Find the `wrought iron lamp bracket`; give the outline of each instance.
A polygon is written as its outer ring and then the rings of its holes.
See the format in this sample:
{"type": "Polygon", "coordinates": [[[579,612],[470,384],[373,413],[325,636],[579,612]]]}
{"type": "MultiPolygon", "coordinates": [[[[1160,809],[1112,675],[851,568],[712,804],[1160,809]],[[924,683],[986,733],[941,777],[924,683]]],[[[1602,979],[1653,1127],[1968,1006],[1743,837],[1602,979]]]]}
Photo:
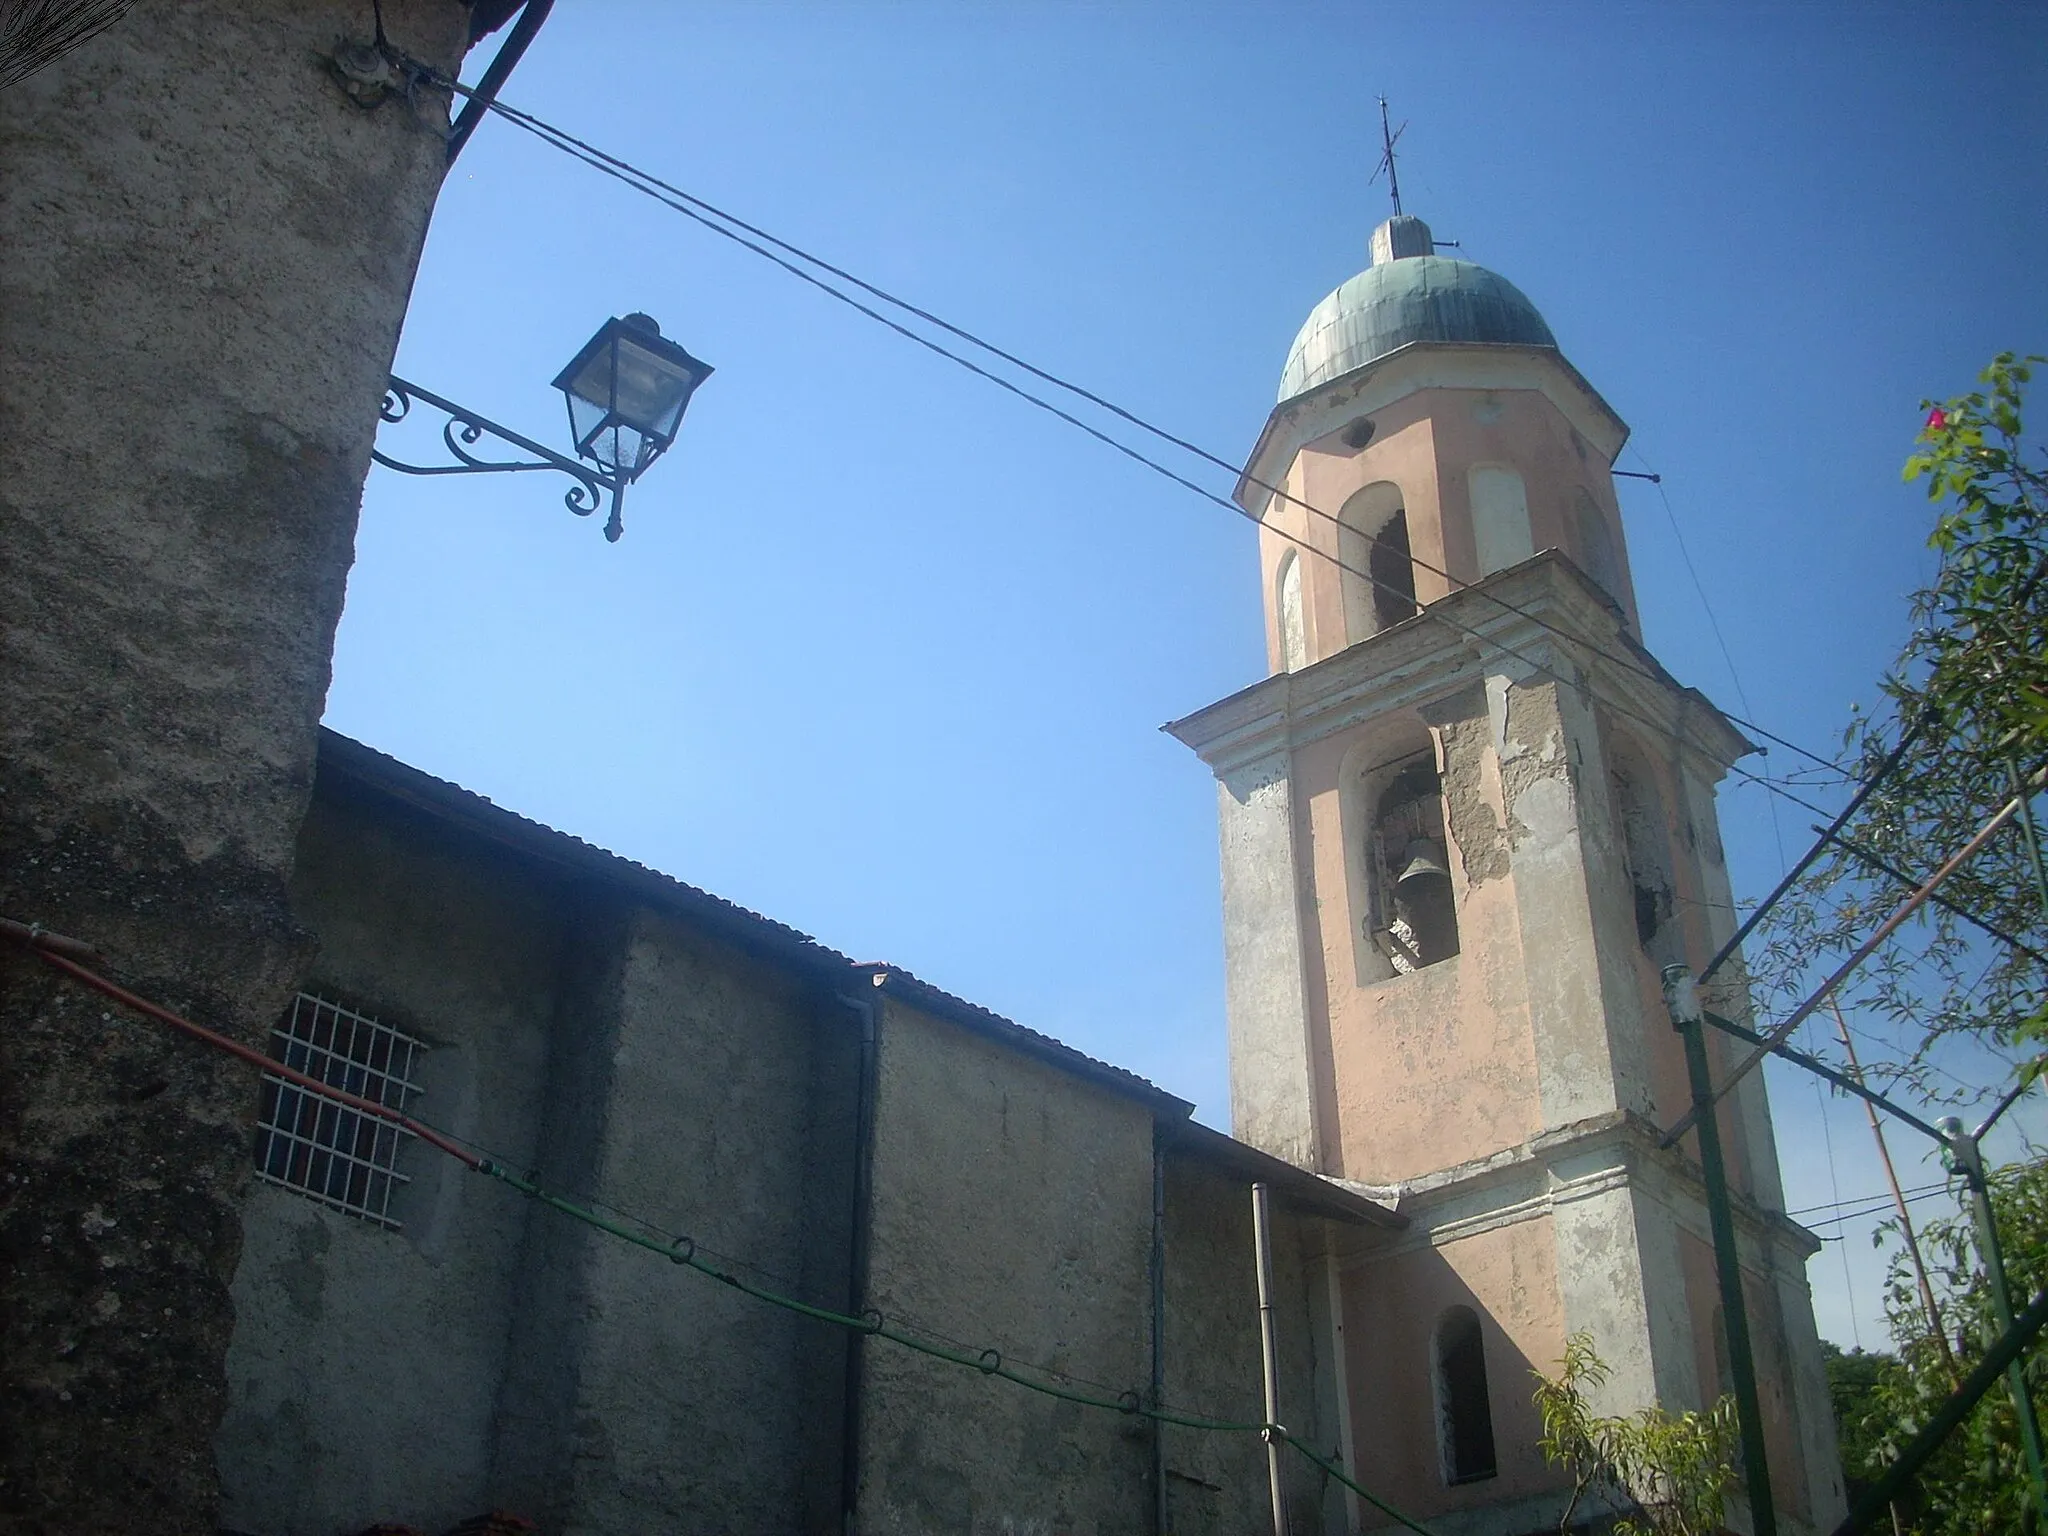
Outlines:
{"type": "Polygon", "coordinates": [[[377,463],[406,474],[425,476],[556,471],[575,481],[563,498],[568,510],[588,518],[610,493],[610,512],[604,529],[607,541],[616,542],[623,532],[621,506],[626,479],[559,453],[395,375],[391,375],[379,414],[384,423],[405,421],[417,400],[441,412],[446,418],[441,431],[442,443],[455,462],[441,465],[421,465],[402,462],[373,447],[372,457],[377,463]],[[536,457],[530,460],[486,458],[471,450],[486,438],[505,443],[536,457]]]}

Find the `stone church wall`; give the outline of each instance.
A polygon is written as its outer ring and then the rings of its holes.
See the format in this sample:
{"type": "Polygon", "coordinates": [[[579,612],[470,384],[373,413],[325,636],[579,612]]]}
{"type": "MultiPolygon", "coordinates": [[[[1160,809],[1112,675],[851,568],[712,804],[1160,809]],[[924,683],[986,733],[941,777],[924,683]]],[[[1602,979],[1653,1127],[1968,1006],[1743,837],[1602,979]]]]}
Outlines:
{"type": "MultiPolygon", "coordinates": [[[[876,1100],[871,1305],[886,1315],[1087,1380],[1092,1391],[1142,1390],[1149,1378],[1152,1118],[1145,1106],[1098,1089],[917,1009],[891,1000],[881,1012],[876,1100]]],[[[1141,1419],[1052,1399],[884,1344],[866,1350],[861,1499],[867,1532],[1104,1536],[1145,1529],[1150,1503],[1150,1431],[1141,1419]]]]}
{"type": "MultiPolygon", "coordinates": [[[[846,1314],[872,1307],[893,1323],[988,1348],[1110,1398],[1149,1391],[1152,1371],[1155,1115],[1164,1122],[1165,1399],[1195,1412],[1261,1419],[1258,1322],[1245,1148],[1177,1123],[1180,1102],[914,982],[849,962],[762,923],[330,736],[291,886],[297,918],[321,936],[306,988],[425,1041],[418,1115],[553,1191],[645,1218],[753,1282],[846,1314]],[[856,1296],[856,1195],[866,1013],[875,1036],[864,1296],[856,1296]]],[[[1256,1435],[1168,1431],[1162,1463],[1144,1417],[1070,1403],[784,1311],[571,1220],[416,1143],[404,1150],[392,1231],[262,1181],[247,1194],[221,1458],[228,1530],[259,1536],[333,1536],[389,1519],[436,1531],[492,1506],[526,1513],[550,1532],[679,1529],[829,1533],[841,1529],[850,1445],[863,1530],[1116,1533],[1148,1529],[1162,1464],[1177,1532],[1236,1532],[1266,1509],[1265,1453],[1256,1435]],[[849,1365],[859,1369],[858,1416],[846,1424],[849,1365]]],[[[1285,1422],[1325,1451],[1340,1446],[1324,1247],[1373,1234],[1296,1215],[1281,1190],[1273,1207],[1285,1422]]],[[[1289,1504],[1304,1529],[1341,1530],[1342,1499],[1290,1451],[1289,1504]]],[[[238,1112],[253,1115],[261,1090],[245,1068],[234,1079],[238,1112]]]]}
{"type": "MultiPolygon", "coordinates": [[[[399,1168],[411,1178],[392,1208],[403,1229],[387,1230],[272,1184],[252,1184],[244,1211],[245,1242],[233,1289],[237,1325],[229,1354],[230,1410],[219,1435],[226,1527],[274,1536],[323,1536],[395,1517],[438,1531],[484,1507],[491,1480],[494,1414],[531,1215],[525,1200],[417,1143],[402,1150],[399,1168]]],[[[564,994],[558,972],[567,923],[558,893],[538,886],[506,857],[458,847],[421,817],[398,818],[328,795],[317,802],[302,835],[294,905],[323,940],[306,987],[428,1042],[415,1112],[432,1124],[491,1149],[522,1169],[539,1165],[551,1036],[564,994]]],[[[238,1068],[235,1082],[253,1118],[259,1093],[254,1073],[238,1068]]]]}
{"type": "MultiPolygon", "coordinates": [[[[0,94],[0,718],[0,912],[96,943],[130,985],[256,1041],[291,991],[306,953],[285,896],[379,402],[444,163],[441,104],[362,111],[333,84],[324,59],[340,37],[366,37],[369,7],[358,0],[183,0],[137,5],[101,35],[0,94]]],[[[0,1159],[14,1180],[1,1221],[0,1517],[52,1532],[212,1533],[219,1499],[210,1445],[221,1411],[246,1152],[242,1072],[102,1012],[25,955],[0,955],[0,1159]]],[[[385,23],[402,47],[447,69],[461,60],[468,10],[456,0],[385,0],[385,23]]]]}
{"type": "MultiPolygon", "coordinates": [[[[829,1530],[838,1484],[836,1421],[845,1338],[554,1213],[422,1146],[410,1146],[394,1232],[266,1184],[249,1197],[230,1366],[232,1406],[220,1436],[230,1528],[271,1536],[327,1536],[391,1519],[438,1531],[492,1506],[524,1512],[551,1530],[829,1530]]],[[[843,1306],[851,1098],[819,1093],[814,1043],[822,1022],[850,1032],[801,982],[674,918],[323,778],[293,887],[300,914],[324,940],[309,986],[428,1041],[418,1114],[557,1192],[645,1217],[774,1289],[843,1306]]],[[[843,1050],[833,1059],[843,1079],[855,1064],[843,1050]]]]}

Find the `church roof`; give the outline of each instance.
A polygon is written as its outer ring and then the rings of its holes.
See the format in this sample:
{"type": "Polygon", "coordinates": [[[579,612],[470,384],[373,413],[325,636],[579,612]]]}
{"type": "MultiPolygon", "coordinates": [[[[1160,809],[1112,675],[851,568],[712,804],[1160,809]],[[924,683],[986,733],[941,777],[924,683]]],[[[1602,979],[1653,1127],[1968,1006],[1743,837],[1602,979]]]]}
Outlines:
{"type": "Polygon", "coordinates": [[[1529,299],[1508,280],[1475,263],[1438,256],[1427,225],[1417,218],[1398,215],[1374,232],[1372,265],[1334,290],[1312,310],[1289,352],[1278,395],[1283,403],[1412,342],[1485,343],[1556,348],[1551,330],[1529,299]]]}

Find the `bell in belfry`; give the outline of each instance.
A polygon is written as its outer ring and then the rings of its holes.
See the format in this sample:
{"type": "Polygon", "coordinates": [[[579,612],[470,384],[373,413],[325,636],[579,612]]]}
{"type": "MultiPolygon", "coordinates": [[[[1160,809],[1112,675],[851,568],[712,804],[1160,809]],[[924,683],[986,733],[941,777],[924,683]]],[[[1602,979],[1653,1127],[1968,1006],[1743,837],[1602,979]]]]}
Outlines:
{"type": "Polygon", "coordinates": [[[1443,850],[1435,840],[1427,837],[1417,837],[1408,842],[1396,882],[1399,887],[1414,889],[1417,883],[1439,880],[1448,881],[1449,875],[1443,850]]]}

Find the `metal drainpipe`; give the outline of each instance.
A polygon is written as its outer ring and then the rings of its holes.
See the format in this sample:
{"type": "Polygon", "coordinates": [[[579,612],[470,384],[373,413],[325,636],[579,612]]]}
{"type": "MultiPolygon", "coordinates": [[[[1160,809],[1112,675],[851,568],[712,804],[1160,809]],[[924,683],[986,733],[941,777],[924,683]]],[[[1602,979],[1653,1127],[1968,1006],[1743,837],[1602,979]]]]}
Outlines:
{"type": "MultiPolygon", "coordinates": [[[[857,1090],[853,1189],[850,1214],[846,1312],[859,1317],[866,1311],[869,1276],[872,1205],[872,1175],[879,1008],[874,997],[841,996],[836,1000],[859,1016],[862,1025],[857,1090]]],[[[842,1413],[841,1531],[844,1536],[854,1536],[857,1520],[865,1334],[856,1330],[848,1335],[842,1413]]]]}
{"type": "MultiPolygon", "coordinates": [[[[1161,1124],[1155,1117],[1152,1128],[1152,1236],[1150,1261],[1151,1335],[1150,1405],[1156,1410],[1163,1406],[1165,1327],[1165,1197],[1164,1150],[1161,1124]]],[[[1154,1514],[1154,1536],[1168,1536],[1165,1430],[1164,1424],[1155,1418],[1152,1423],[1152,1471],[1154,1514]]]]}
{"type": "Polygon", "coordinates": [[[1266,1422],[1262,1436],[1266,1444],[1274,1536],[1288,1536],[1281,1466],[1281,1444],[1278,1433],[1278,1361],[1272,1298],[1273,1289],[1268,1186],[1261,1180],[1251,1185],[1262,1358],[1263,1391],[1266,1422]]]}

